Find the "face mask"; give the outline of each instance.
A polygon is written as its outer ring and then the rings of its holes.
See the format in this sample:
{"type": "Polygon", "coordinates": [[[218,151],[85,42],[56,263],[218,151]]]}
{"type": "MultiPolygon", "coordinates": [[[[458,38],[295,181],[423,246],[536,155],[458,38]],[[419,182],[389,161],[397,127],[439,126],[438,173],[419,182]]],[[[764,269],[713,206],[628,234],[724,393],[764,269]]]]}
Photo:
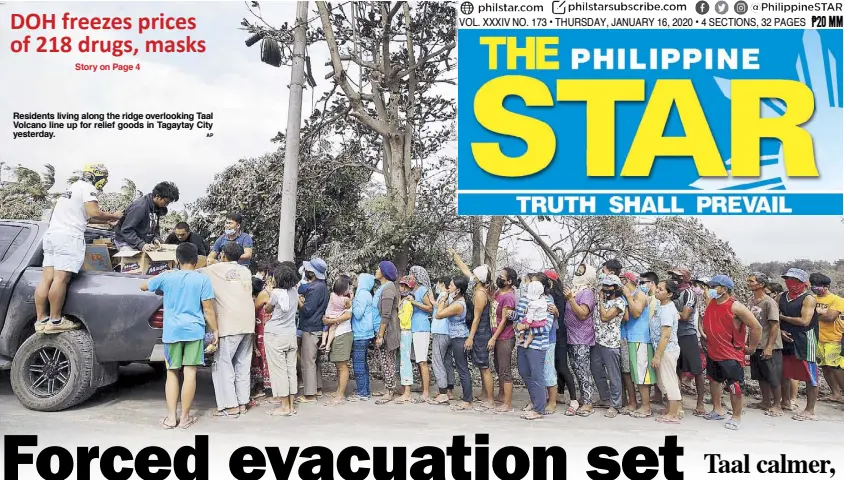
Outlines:
{"type": "Polygon", "coordinates": [[[812,287],[812,289],[813,293],[817,295],[822,296],[825,294],[826,288],[824,287],[812,287]]]}
{"type": "Polygon", "coordinates": [[[794,296],[802,294],[805,288],[805,284],[795,279],[790,278],[785,280],[786,285],[789,292],[794,296]]]}
{"type": "Polygon", "coordinates": [[[503,289],[505,287],[505,283],[503,279],[499,278],[497,278],[496,281],[496,285],[499,289],[503,289]]]}
{"type": "Polygon", "coordinates": [[[700,287],[695,287],[694,286],[693,291],[696,295],[700,295],[704,292],[703,291],[700,287]]]}
{"type": "Polygon", "coordinates": [[[720,295],[718,294],[716,289],[709,289],[708,293],[710,298],[712,299],[716,299],[720,297],[720,295]]]}
{"type": "Polygon", "coordinates": [[[598,276],[598,280],[600,281],[604,279],[606,276],[607,275],[603,272],[600,272],[598,276]]]}
{"type": "Polygon", "coordinates": [[[237,231],[234,229],[226,229],[225,228],[224,233],[229,236],[234,235],[234,233],[237,231]]]}
{"type": "Polygon", "coordinates": [[[614,290],[602,290],[603,294],[608,297],[612,296],[614,294],[614,290]]]}
{"type": "Polygon", "coordinates": [[[639,286],[638,284],[638,289],[644,293],[647,294],[651,293],[650,292],[649,287],[645,284],[640,284],[639,286]]]}

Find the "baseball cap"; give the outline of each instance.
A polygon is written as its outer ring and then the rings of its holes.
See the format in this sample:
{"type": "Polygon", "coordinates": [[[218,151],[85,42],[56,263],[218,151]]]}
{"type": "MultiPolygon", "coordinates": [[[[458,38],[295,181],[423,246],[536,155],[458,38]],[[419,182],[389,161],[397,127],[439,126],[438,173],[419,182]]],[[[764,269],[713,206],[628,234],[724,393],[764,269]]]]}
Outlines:
{"type": "Polygon", "coordinates": [[[638,283],[639,279],[639,275],[633,272],[626,272],[621,275],[630,282],[636,284],[638,283]]]}
{"type": "Polygon", "coordinates": [[[621,283],[619,277],[611,274],[612,275],[607,275],[602,278],[601,283],[602,285],[609,286],[621,286],[621,283]]]}
{"type": "Polygon", "coordinates": [[[730,289],[734,289],[735,285],[732,279],[725,275],[715,275],[707,284],[711,287],[721,286],[730,289]]]}
{"type": "Polygon", "coordinates": [[[550,270],[546,270],[542,273],[544,273],[546,277],[553,281],[555,281],[559,280],[559,276],[555,271],[548,269],[550,270]]]}
{"type": "Polygon", "coordinates": [[[412,289],[415,288],[416,284],[412,276],[407,275],[407,276],[402,277],[398,284],[402,285],[402,284],[412,289]]]}
{"type": "Polygon", "coordinates": [[[796,268],[790,268],[785,274],[780,277],[784,279],[788,278],[792,278],[804,283],[809,282],[809,276],[804,270],[796,268]]]}

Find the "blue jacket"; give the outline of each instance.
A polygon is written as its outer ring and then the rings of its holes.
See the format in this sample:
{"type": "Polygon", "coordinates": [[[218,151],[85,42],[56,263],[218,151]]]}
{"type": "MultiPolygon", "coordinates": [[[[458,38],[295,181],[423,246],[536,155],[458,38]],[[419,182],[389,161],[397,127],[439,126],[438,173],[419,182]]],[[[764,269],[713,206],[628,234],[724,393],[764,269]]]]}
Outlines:
{"type": "Polygon", "coordinates": [[[364,273],[358,277],[358,286],[353,300],[352,313],[352,328],[354,336],[354,340],[368,340],[375,337],[373,318],[377,311],[373,301],[372,289],[374,288],[375,280],[374,276],[370,274],[364,273]]]}
{"type": "Polygon", "coordinates": [[[326,284],[324,280],[314,280],[308,284],[304,293],[305,301],[299,313],[299,329],[303,332],[319,332],[323,331],[324,325],[323,318],[329,302],[329,292],[326,284]]]}

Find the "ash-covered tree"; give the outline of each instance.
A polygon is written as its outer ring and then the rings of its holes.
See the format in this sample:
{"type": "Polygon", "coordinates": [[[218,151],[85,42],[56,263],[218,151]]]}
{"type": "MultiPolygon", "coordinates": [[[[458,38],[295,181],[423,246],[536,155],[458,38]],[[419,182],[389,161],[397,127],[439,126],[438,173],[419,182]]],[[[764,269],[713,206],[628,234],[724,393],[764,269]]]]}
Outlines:
{"type": "Polygon", "coordinates": [[[21,166],[12,167],[6,164],[0,164],[0,218],[22,220],[41,220],[45,210],[50,209],[53,203],[53,197],[49,192],[55,182],[55,168],[51,165],[47,164],[43,173],[21,166]]]}
{"type": "MultiPolygon", "coordinates": [[[[381,230],[390,234],[379,237],[378,254],[391,258],[401,270],[410,262],[414,243],[429,230],[429,222],[419,222],[415,215],[420,207],[420,185],[429,173],[442,169],[438,155],[445,143],[453,139],[456,104],[454,90],[443,90],[442,85],[455,85],[456,12],[452,3],[421,2],[412,8],[407,2],[354,2],[335,5],[317,2],[319,27],[308,31],[308,43],[326,42],[330,55],[332,88],[316,102],[319,106],[306,121],[302,134],[302,144],[312,142],[315,138],[344,137],[334,156],[340,166],[355,166],[377,174],[377,179],[384,182],[383,198],[376,202],[381,230]]],[[[244,19],[242,23],[248,31],[279,42],[283,64],[289,61],[292,26],[273,27],[261,16],[258,3],[253,1],[251,11],[259,20],[253,23],[244,19]]]]}
{"type": "MultiPolygon", "coordinates": [[[[251,234],[256,243],[255,259],[268,260],[277,256],[284,150],[283,145],[277,152],[254,158],[243,159],[216,175],[205,196],[188,206],[187,212],[192,228],[212,241],[221,234],[226,213],[239,212],[244,216],[244,230],[251,234]]],[[[360,202],[371,171],[337,166],[341,161],[322,150],[302,159],[299,164],[299,175],[295,243],[294,249],[297,262],[308,259],[320,246],[333,240],[348,241],[355,238],[365,215],[360,208],[360,202]]]]}
{"type": "Polygon", "coordinates": [[[728,243],[706,228],[695,217],[660,217],[654,220],[634,217],[610,216],[578,217],[564,216],[548,217],[510,217],[509,221],[520,228],[525,234],[522,239],[538,246],[554,268],[569,274],[582,262],[596,266],[610,258],[618,258],[626,268],[633,271],[652,270],[663,276],[669,268],[685,266],[697,276],[723,274],[731,276],[736,282],[739,296],[745,295],[744,280],[747,270],[728,243]]]}

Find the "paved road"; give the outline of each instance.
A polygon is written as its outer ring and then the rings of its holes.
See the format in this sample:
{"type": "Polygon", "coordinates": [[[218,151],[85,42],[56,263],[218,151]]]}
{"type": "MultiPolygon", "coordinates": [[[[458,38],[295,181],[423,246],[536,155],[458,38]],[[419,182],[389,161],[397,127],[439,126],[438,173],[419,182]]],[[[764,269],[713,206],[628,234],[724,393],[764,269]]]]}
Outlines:
{"type": "MultiPolygon", "coordinates": [[[[12,394],[7,373],[0,373],[0,431],[4,434],[38,434],[39,448],[24,450],[34,453],[49,445],[68,447],[123,445],[133,452],[150,445],[162,446],[172,453],[181,446],[194,444],[194,435],[210,435],[211,479],[231,479],[228,461],[232,451],[243,445],[281,447],[283,455],[288,446],[324,445],[336,451],[347,446],[406,446],[410,449],[425,445],[444,447],[451,444],[453,435],[467,435],[467,444],[474,445],[474,433],[489,433],[491,451],[512,443],[526,449],[534,445],[560,445],[566,450],[568,479],[589,478],[583,473],[593,468],[587,462],[587,453],[596,446],[610,445],[622,454],[635,445],[645,445],[655,449],[664,444],[666,435],[677,435],[684,452],[678,464],[686,479],[709,478],[703,453],[719,453],[731,460],[750,453],[752,473],[737,478],[772,478],[754,471],[757,460],[779,458],[780,453],[802,460],[830,459],[839,476],[844,475],[844,459],[841,454],[844,411],[826,403],[818,408],[821,421],[800,423],[787,418],[769,418],[756,411],[746,413],[742,430],[734,432],[723,429],[723,422],[710,422],[689,416],[679,426],[661,425],[652,420],[623,417],[608,420],[598,413],[588,418],[566,417],[559,414],[528,423],[515,414],[497,415],[474,412],[451,412],[448,408],[425,405],[399,405],[349,404],[333,407],[318,405],[303,406],[297,416],[282,418],[266,416],[266,407],[260,407],[237,419],[203,418],[189,430],[162,431],[157,422],[164,413],[163,380],[144,366],[124,367],[119,383],[72,410],[56,413],[41,413],[25,410],[12,394]]],[[[215,406],[209,372],[203,371],[200,376],[196,409],[202,413],[215,406]]],[[[38,478],[34,466],[20,468],[20,478],[38,478]]],[[[828,474],[797,476],[791,478],[831,478],[828,474]]],[[[101,478],[95,461],[92,478],[101,478]]],[[[518,397],[521,402],[527,396],[520,390],[518,397]]],[[[269,470],[263,478],[275,478],[269,470]]],[[[693,405],[692,399],[686,399],[686,406],[693,405]]],[[[4,463],[1,450],[0,464],[4,463]]]]}

